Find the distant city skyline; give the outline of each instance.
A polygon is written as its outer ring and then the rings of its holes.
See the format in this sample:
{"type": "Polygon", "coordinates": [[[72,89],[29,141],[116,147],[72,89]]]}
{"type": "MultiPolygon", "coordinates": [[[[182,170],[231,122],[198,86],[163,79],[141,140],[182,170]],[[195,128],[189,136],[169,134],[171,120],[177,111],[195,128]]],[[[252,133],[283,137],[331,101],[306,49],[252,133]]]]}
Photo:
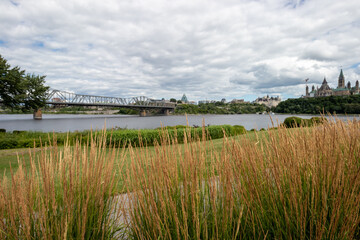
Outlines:
{"type": "Polygon", "coordinates": [[[52,88],[83,94],[117,97],[130,97],[142,95],[157,99],[181,98],[184,93],[190,101],[231,99],[242,99],[252,101],[265,95],[278,96],[283,100],[304,95],[305,79],[309,78],[308,85],[320,85],[325,77],[330,84],[336,83],[340,68],[344,70],[345,78],[354,82],[360,79],[360,1],[346,0],[342,1],[330,0],[247,0],[240,1],[228,0],[219,1],[215,0],[183,1],[147,0],[122,1],[110,0],[99,1],[89,0],[66,1],[56,0],[2,0],[0,4],[0,54],[13,66],[18,66],[30,73],[46,75],[46,84],[52,88]]]}

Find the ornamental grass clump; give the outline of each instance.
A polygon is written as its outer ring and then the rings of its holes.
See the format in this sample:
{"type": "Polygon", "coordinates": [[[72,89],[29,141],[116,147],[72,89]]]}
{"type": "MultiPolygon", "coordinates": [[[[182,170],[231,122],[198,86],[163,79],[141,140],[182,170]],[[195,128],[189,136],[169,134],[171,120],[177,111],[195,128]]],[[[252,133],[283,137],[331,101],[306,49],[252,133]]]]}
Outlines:
{"type": "Polygon", "coordinates": [[[73,147],[69,147],[69,141],[65,142],[64,148],[57,148],[56,139],[51,140],[51,144],[47,147],[42,147],[40,156],[35,158],[34,153],[30,153],[30,169],[25,169],[20,158],[17,172],[11,172],[11,179],[4,177],[0,183],[0,239],[108,239],[120,235],[121,226],[119,222],[121,211],[117,210],[122,204],[114,201],[113,194],[117,187],[118,177],[114,170],[117,166],[117,159],[118,151],[114,149],[106,151],[105,133],[91,134],[91,138],[83,146],[78,140],[73,147]]]}
{"type": "Polygon", "coordinates": [[[255,137],[242,137],[224,138],[221,152],[215,150],[210,141],[190,140],[191,134],[185,130],[184,145],[179,145],[175,138],[171,138],[164,132],[160,143],[155,145],[155,150],[151,151],[146,146],[139,149],[130,148],[131,164],[127,171],[126,185],[129,190],[128,229],[130,233],[128,237],[134,239],[356,239],[360,239],[360,122],[354,120],[346,122],[338,121],[324,122],[320,125],[290,129],[283,127],[265,132],[255,132],[255,137]]]}

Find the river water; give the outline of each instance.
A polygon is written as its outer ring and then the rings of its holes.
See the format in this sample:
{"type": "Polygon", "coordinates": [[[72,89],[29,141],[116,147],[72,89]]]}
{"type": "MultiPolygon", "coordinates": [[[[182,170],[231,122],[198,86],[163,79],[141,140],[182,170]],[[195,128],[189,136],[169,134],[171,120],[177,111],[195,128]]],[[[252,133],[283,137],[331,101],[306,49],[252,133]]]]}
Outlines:
{"type": "MultiPolygon", "coordinates": [[[[196,125],[201,127],[204,120],[205,125],[220,125],[224,124],[237,125],[242,125],[248,130],[254,128],[256,129],[272,127],[272,121],[275,127],[285,119],[290,116],[298,116],[302,118],[310,118],[315,115],[264,115],[258,114],[220,115],[195,115],[181,116],[177,115],[171,116],[154,116],[144,117],[124,115],[98,115],[64,114],[43,114],[43,120],[33,120],[32,114],[0,114],[0,129],[6,129],[7,132],[15,130],[37,131],[48,132],[60,132],[102,129],[106,126],[107,130],[116,127],[131,129],[153,129],[162,126],[187,125],[191,126],[196,125]]],[[[339,116],[339,118],[344,120],[353,118],[353,116],[339,116]]]]}

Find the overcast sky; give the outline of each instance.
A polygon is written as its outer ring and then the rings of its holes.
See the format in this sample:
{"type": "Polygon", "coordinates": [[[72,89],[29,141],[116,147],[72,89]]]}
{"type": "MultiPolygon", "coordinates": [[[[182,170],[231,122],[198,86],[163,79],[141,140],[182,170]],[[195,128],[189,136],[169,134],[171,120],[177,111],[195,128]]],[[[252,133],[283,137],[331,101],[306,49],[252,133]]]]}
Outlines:
{"type": "Polygon", "coordinates": [[[325,75],[331,87],[336,87],[340,68],[343,67],[346,83],[350,80],[353,86],[360,75],[360,0],[164,0],[5,0],[0,0],[0,54],[13,66],[17,65],[28,72],[47,76],[46,82],[51,88],[85,94],[120,97],[129,97],[142,95],[154,98],[180,98],[184,92],[190,100],[243,98],[247,100],[254,100],[259,96],[268,95],[279,95],[284,99],[291,97],[299,97],[305,93],[305,79],[309,78],[309,84],[321,84],[325,75]]]}

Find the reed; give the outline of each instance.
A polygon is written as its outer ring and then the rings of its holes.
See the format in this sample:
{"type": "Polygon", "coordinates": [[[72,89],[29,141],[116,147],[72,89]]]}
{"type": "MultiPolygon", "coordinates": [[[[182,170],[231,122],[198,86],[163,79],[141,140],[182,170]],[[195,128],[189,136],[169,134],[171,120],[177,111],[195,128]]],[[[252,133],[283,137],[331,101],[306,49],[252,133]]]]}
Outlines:
{"type": "MultiPolygon", "coordinates": [[[[129,203],[127,226],[130,233],[128,238],[137,239],[321,239],[360,239],[360,123],[356,120],[347,122],[337,121],[324,122],[311,128],[303,127],[295,129],[288,129],[281,127],[275,130],[268,130],[266,137],[261,138],[258,134],[255,139],[244,137],[224,138],[222,150],[217,152],[209,141],[193,140],[189,132],[184,131],[184,145],[179,145],[176,139],[163,132],[161,142],[155,145],[155,150],[151,151],[146,147],[135,149],[130,147],[131,165],[127,170],[125,184],[128,189],[129,203]]],[[[203,139],[207,134],[202,134],[203,139]]]]}
{"type": "Polygon", "coordinates": [[[135,148],[130,145],[126,148],[109,148],[114,140],[105,131],[91,134],[86,142],[77,141],[70,147],[68,139],[62,148],[57,148],[57,138],[49,139],[49,144],[43,144],[40,154],[30,151],[30,167],[26,168],[19,157],[19,168],[11,174],[11,178],[3,177],[0,183],[0,239],[234,239],[360,239],[360,122],[355,121],[330,121],[309,127],[289,128],[281,127],[263,132],[256,132],[238,137],[223,137],[221,150],[211,141],[207,141],[211,136],[204,126],[197,136],[191,128],[171,131],[162,130],[153,147],[147,147],[139,136],[139,147],[135,148]],[[127,191],[125,195],[115,196],[120,191],[127,191]],[[178,135],[183,136],[180,145],[178,135]]]}
{"type": "Polygon", "coordinates": [[[4,176],[0,183],[0,239],[108,239],[121,236],[122,227],[119,221],[121,217],[121,203],[115,202],[113,195],[118,183],[118,178],[114,169],[117,169],[119,151],[114,148],[110,151],[106,151],[105,132],[95,134],[91,134],[89,140],[83,145],[79,140],[70,148],[69,141],[65,142],[64,148],[58,149],[55,138],[50,140],[50,144],[42,146],[39,158],[34,158],[34,153],[30,152],[30,169],[25,169],[21,159],[19,159],[19,167],[16,172],[11,172],[11,180],[4,176]]]}

